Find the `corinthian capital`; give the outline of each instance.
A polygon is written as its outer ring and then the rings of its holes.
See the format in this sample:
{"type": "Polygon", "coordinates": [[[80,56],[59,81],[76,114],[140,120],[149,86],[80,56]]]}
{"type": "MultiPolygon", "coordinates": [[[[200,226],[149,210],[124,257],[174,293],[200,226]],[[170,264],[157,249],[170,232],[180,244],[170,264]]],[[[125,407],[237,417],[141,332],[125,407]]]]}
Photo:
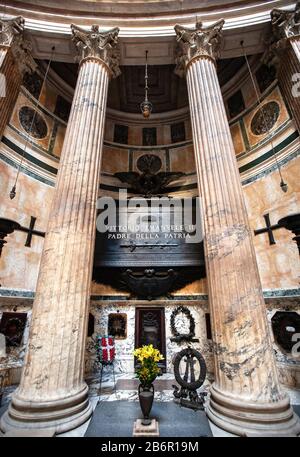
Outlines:
{"type": "Polygon", "coordinates": [[[119,28],[114,28],[107,31],[100,31],[99,26],[95,25],[92,26],[91,31],[87,31],[77,26],[72,24],[71,27],[73,37],[72,39],[76,46],[79,54],[77,60],[81,60],[88,57],[94,57],[99,58],[106,63],[112,72],[113,77],[117,77],[120,73],[119,64],[119,52],[117,48],[119,28]]]}
{"type": "Polygon", "coordinates": [[[0,19],[0,46],[10,46],[14,40],[16,36],[22,36],[24,31],[24,25],[25,21],[24,20],[21,16],[10,19],[0,19]]]}
{"type": "Polygon", "coordinates": [[[174,28],[177,36],[177,41],[179,45],[176,52],[176,64],[177,64],[175,72],[180,76],[184,73],[186,67],[190,61],[197,57],[208,57],[215,60],[219,55],[219,53],[222,35],[222,30],[225,20],[221,20],[210,26],[204,27],[202,22],[197,22],[195,29],[186,28],[176,24],[174,28]]]}
{"type": "Polygon", "coordinates": [[[31,54],[32,48],[31,43],[27,40],[24,39],[24,26],[25,22],[23,18],[19,16],[11,19],[0,19],[0,46],[3,46],[7,48],[11,48],[11,50],[20,73],[22,75],[26,72],[31,72],[35,70],[37,66],[31,54]]]}
{"type": "Polygon", "coordinates": [[[294,11],[289,11],[278,9],[273,9],[271,13],[271,20],[272,28],[274,39],[278,41],[281,40],[285,40],[294,36],[300,35],[300,2],[297,2],[296,6],[294,11]]]}

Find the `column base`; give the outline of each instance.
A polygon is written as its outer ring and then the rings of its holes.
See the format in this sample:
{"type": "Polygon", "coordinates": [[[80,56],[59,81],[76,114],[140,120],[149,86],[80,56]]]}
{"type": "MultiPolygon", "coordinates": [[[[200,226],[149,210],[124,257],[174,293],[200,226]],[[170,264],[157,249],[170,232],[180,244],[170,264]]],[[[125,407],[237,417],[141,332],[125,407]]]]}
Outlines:
{"type": "Polygon", "coordinates": [[[290,406],[288,395],[280,401],[266,404],[243,401],[233,398],[222,392],[213,384],[210,391],[210,396],[206,411],[208,418],[218,427],[230,433],[240,436],[296,436],[300,434],[300,424],[299,419],[290,406]]]}
{"type": "Polygon", "coordinates": [[[13,397],[8,409],[1,418],[0,425],[0,430],[4,433],[15,431],[15,432],[27,430],[47,430],[51,431],[55,434],[63,433],[78,427],[88,420],[92,414],[93,410],[88,398],[88,388],[86,385],[83,390],[72,396],[52,401],[32,401],[19,398],[17,392],[13,397]]]}

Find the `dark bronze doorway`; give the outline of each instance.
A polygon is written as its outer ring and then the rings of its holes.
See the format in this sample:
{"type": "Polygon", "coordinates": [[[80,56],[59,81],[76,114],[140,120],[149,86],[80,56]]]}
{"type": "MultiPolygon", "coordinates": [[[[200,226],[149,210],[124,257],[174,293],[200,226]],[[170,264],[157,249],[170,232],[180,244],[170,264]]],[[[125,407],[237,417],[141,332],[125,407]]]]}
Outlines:
{"type": "MultiPolygon", "coordinates": [[[[165,372],[166,370],[166,352],[165,329],[165,312],[164,308],[152,307],[140,307],[136,309],[135,336],[135,348],[145,345],[151,344],[161,352],[165,359],[159,363],[160,368],[165,372]]],[[[136,365],[136,359],[135,362],[136,365]]]]}

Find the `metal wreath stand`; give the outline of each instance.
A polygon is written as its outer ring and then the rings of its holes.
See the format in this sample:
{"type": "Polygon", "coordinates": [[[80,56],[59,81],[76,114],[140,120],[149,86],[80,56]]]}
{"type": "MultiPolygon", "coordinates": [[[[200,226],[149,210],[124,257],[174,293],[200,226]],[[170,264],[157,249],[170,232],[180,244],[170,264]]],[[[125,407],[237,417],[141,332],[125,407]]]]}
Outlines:
{"type": "Polygon", "coordinates": [[[173,394],[175,398],[175,402],[178,403],[182,406],[197,410],[203,410],[204,406],[205,398],[207,394],[206,392],[197,393],[197,391],[204,383],[206,376],[206,364],[204,359],[200,352],[190,347],[188,347],[177,353],[174,360],[174,373],[176,382],[181,386],[180,389],[175,385],[171,385],[174,389],[173,394]],[[180,364],[183,359],[186,364],[185,371],[183,377],[180,373],[180,364]],[[196,380],[194,365],[198,362],[200,366],[200,371],[196,380]]]}

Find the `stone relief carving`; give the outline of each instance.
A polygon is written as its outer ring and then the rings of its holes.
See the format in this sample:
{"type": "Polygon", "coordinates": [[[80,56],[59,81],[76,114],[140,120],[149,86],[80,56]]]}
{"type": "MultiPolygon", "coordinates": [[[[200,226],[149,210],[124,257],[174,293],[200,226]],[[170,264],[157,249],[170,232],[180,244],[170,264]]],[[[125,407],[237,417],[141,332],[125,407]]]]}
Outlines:
{"type": "Polygon", "coordinates": [[[107,64],[112,71],[113,77],[117,77],[121,73],[119,67],[119,49],[117,49],[119,29],[117,27],[107,31],[100,31],[98,25],[93,25],[90,31],[85,30],[73,24],[71,26],[73,38],[72,39],[76,46],[79,53],[79,60],[89,57],[94,57],[99,58],[107,64]]]}
{"type": "Polygon", "coordinates": [[[262,106],[256,113],[252,119],[251,124],[251,130],[254,135],[262,135],[268,132],[273,128],[277,121],[280,114],[280,107],[278,103],[274,101],[271,101],[262,106]]]}
{"type": "Polygon", "coordinates": [[[194,29],[187,28],[179,25],[175,25],[176,39],[179,44],[176,50],[176,54],[175,58],[176,66],[175,73],[182,77],[183,75],[187,64],[194,58],[198,56],[206,56],[215,59],[219,56],[220,47],[222,35],[222,30],[225,20],[219,20],[213,25],[204,27],[202,22],[197,22],[194,29]]]}
{"type": "Polygon", "coordinates": [[[22,106],[19,112],[19,119],[21,124],[25,131],[33,137],[37,139],[41,139],[47,136],[48,130],[47,125],[43,118],[37,111],[32,108],[27,106],[22,106]]]}

